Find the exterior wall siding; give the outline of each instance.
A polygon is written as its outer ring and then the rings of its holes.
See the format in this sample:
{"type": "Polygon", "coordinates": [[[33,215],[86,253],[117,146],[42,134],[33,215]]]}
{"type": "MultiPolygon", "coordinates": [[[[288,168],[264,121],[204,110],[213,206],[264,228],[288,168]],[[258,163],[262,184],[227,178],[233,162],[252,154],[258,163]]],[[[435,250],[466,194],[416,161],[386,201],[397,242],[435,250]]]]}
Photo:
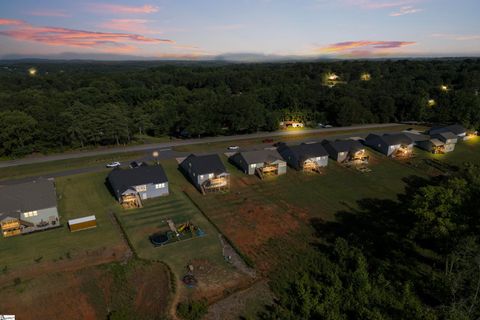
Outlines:
{"type": "Polygon", "coordinates": [[[455,147],[455,143],[449,143],[451,144],[446,144],[444,150],[446,152],[450,152],[454,151],[455,147]]]}
{"type": "Polygon", "coordinates": [[[287,170],[287,166],[286,162],[285,162],[282,161],[278,163],[278,175],[286,174],[287,170]]]}
{"type": "Polygon", "coordinates": [[[340,152],[337,154],[336,161],[338,162],[342,162],[346,160],[349,154],[349,152],[345,152],[341,153],[340,152]]]}
{"type": "Polygon", "coordinates": [[[169,187],[168,182],[165,182],[165,187],[158,189],[155,188],[155,184],[147,184],[146,187],[146,191],[142,192],[138,192],[141,199],[149,199],[168,195],[169,193],[169,187]]]}
{"type": "Polygon", "coordinates": [[[324,156],[319,158],[321,159],[317,161],[314,162],[316,162],[318,166],[322,167],[326,167],[328,164],[328,156],[324,156]]]}
{"type": "Polygon", "coordinates": [[[42,221],[52,223],[52,226],[56,226],[59,224],[59,220],[58,211],[56,207],[50,207],[52,208],[40,209],[42,210],[37,210],[37,216],[29,217],[24,217],[24,213],[21,214],[21,220],[32,223],[36,225],[42,222],[42,221]]]}

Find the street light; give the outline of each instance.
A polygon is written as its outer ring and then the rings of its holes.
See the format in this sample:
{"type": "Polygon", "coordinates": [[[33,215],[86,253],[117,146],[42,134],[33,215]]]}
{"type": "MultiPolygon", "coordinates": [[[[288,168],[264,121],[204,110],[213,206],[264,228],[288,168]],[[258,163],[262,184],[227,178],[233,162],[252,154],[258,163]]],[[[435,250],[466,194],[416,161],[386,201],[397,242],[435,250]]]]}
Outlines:
{"type": "Polygon", "coordinates": [[[159,165],[158,156],[159,158],[159,153],[158,151],[154,151],[152,154],[155,159],[157,165],[159,165]]]}

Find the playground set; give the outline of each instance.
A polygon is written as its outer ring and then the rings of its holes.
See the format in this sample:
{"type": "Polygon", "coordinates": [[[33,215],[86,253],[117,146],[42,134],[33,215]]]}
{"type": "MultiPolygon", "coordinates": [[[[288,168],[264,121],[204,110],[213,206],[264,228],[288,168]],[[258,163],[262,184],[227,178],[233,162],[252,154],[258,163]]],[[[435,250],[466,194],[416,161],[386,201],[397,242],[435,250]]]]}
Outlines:
{"type": "Polygon", "coordinates": [[[168,226],[168,230],[158,232],[154,234],[149,237],[151,242],[155,246],[162,246],[181,241],[205,236],[205,232],[197,226],[189,221],[181,224],[177,226],[172,219],[167,219],[166,223],[168,226]]]}

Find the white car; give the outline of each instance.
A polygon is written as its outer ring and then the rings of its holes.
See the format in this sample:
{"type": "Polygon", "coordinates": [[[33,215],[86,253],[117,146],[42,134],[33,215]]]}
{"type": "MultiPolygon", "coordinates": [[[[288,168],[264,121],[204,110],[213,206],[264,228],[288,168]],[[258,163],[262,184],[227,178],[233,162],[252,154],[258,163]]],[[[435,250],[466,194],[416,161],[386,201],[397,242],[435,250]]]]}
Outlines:
{"type": "Polygon", "coordinates": [[[237,146],[230,146],[226,149],[231,150],[237,150],[241,147],[237,146]]]}
{"type": "Polygon", "coordinates": [[[121,163],[119,162],[114,162],[107,164],[106,167],[109,168],[115,168],[121,166],[121,163]]]}

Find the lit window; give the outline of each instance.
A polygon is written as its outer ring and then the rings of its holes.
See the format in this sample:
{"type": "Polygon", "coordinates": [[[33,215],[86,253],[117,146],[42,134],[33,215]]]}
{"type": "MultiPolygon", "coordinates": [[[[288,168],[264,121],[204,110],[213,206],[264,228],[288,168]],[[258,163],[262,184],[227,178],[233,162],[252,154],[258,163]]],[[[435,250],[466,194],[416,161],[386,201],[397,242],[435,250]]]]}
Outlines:
{"type": "Polygon", "coordinates": [[[36,211],[31,211],[29,212],[25,212],[24,215],[25,218],[36,216],[38,216],[38,212],[36,211]]]}
{"type": "Polygon", "coordinates": [[[214,177],[214,174],[212,173],[208,175],[208,179],[209,177],[210,179],[214,177]]]}
{"type": "Polygon", "coordinates": [[[165,188],[166,184],[164,183],[159,183],[161,184],[156,184],[155,187],[157,189],[165,188]]]}
{"type": "Polygon", "coordinates": [[[256,166],[256,164],[250,164],[250,168],[255,168],[256,166]]]}
{"type": "Polygon", "coordinates": [[[140,186],[136,186],[135,189],[138,192],[143,192],[147,191],[147,186],[145,185],[138,185],[140,186]]]}

